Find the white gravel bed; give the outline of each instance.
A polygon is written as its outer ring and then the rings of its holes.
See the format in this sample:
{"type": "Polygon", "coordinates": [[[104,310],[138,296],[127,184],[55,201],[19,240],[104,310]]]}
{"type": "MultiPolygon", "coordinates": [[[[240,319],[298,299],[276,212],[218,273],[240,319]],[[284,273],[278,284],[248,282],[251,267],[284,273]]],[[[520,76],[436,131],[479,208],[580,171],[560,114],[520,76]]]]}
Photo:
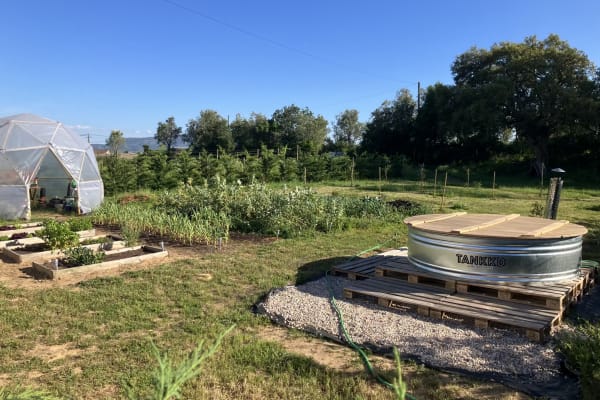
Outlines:
{"type": "Polygon", "coordinates": [[[259,307],[260,311],[279,324],[343,341],[337,318],[330,303],[327,282],[329,278],[338,306],[342,313],[348,332],[355,343],[385,348],[396,346],[401,354],[419,358],[425,365],[450,370],[460,370],[480,376],[506,376],[512,381],[535,384],[542,384],[555,381],[560,375],[560,360],[553,350],[551,344],[534,343],[514,332],[494,329],[480,329],[468,327],[455,322],[424,317],[400,310],[392,310],[364,301],[343,299],[342,292],[346,279],[337,277],[324,278],[299,286],[289,286],[272,291],[266,300],[259,307]]]}

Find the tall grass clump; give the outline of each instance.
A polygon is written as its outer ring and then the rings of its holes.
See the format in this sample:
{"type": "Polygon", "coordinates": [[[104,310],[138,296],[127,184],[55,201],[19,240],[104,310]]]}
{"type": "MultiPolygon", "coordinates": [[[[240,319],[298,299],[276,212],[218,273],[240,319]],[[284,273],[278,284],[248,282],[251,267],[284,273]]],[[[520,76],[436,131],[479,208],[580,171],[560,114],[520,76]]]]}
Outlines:
{"type": "Polygon", "coordinates": [[[0,400],[61,400],[60,398],[53,395],[45,391],[29,388],[20,387],[16,387],[6,388],[0,388],[0,400]]]}
{"type": "Polygon", "coordinates": [[[153,394],[149,397],[140,397],[131,386],[127,388],[127,397],[131,400],[135,400],[143,398],[150,400],[161,400],[178,399],[182,398],[181,391],[184,384],[200,374],[204,362],[216,352],[224,337],[236,327],[233,325],[221,333],[213,345],[209,347],[204,347],[205,343],[202,339],[193,351],[189,354],[188,358],[182,361],[179,365],[175,365],[171,359],[165,354],[161,354],[153,343],[154,352],[157,360],[158,366],[153,375],[153,394]]]}
{"type": "Polygon", "coordinates": [[[134,203],[118,204],[107,200],[93,213],[94,223],[106,225],[117,225],[130,230],[135,227],[146,235],[156,235],[178,241],[184,244],[205,243],[210,244],[229,237],[230,230],[245,233],[254,233],[286,237],[294,237],[304,234],[318,232],[334,232],[343,230],[352,225],[352,220],[357,219],[399,221],[407,214],[406,210],[401,211],[379,198],[373,197],[360,198],[335,196],[323,196],[308,188],[292,188],[274,189],[262,184],[253,184],[245,186],[218,181],[212,186],[184,186],[157,194],[155,204],[151,206],[134,203]]]}

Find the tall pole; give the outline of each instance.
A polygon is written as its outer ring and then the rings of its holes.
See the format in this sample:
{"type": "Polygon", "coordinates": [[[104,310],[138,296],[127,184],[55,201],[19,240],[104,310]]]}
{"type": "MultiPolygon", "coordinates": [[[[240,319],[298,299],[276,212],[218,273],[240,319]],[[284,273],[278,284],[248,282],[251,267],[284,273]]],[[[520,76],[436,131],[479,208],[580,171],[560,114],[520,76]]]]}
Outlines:
{"type": "Polygon", "coordinates": [[[420,81],[417,82],[418,87],[417,94],[417,114],[420,110],[420,81]]]}

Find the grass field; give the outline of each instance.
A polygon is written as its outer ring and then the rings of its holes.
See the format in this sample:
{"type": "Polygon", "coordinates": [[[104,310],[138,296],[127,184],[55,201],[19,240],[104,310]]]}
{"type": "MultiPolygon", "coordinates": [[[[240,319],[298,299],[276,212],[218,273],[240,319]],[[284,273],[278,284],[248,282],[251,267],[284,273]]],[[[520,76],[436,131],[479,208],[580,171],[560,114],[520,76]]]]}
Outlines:
{"type": "MultiPolygon", "coordinates": [[[[23,289],[0,284],[0,387],[21,384],[46,390],[59,397],[79,399],[124,398],[127,385],[142,399],[151,393],[152,374],[157,365],[152,343],[175,360],[182,360],[202,338],[211,341],[233,323],[236,329],[225,338],[217,354],[206,362],[200,376],[185,385],[182,399],[387,399],[393,396],[389,390],[375,383],[363,372],[358,359],[341,347],[335,351],[343,358],[342,367],[319,359],[319,349],[334,345],[296,331],[275,335],[270,322],[252,312],[253,305],[275,287],[300,283],[321,276],[332,264],[385,241],[393,248],[407,244],[404,225],[382,222],[375,224],[365,221],[351,230],[333,234],[319,234],[291,239],[259,240],[252,238],[232,239],[224,250],[182,249],[177,260],[107,278],[99,278],[64,287],[44,281],[23,289]],[[304,344],[311,350],[303,352],[290,348],[289,343],[304,344]],[[207,273],[212,274],[212,280],[201,279],[207,273]]],[[[445,192],[443,212],[456,211],[530,214],[535,202],[545,203],[539,188],[501,187],[495,190],[479,187],[450,186],[445,192]]],[[[406,368],[409,392],[420,399],[522,399],[526,397],[499,385],[448,375],[409,364],[406,368]]],[[[433,196],[433,186],[408,181],[384,183],[359,181],[352,187],[346,182],[322,184],[315,188],[323,194],[380,195],[390,200],[403,199],[426,204],[437,213],[442,205],[441,188],[433,196]]],[[[584,258],[600,260],[600,189],[570,189],[565,185],[558,217],[586,225],[590,231],[585,240],[584,258]]],[[[376,362],[388,375],[393,373],[392,364],[380,359],[376,362]]]]}

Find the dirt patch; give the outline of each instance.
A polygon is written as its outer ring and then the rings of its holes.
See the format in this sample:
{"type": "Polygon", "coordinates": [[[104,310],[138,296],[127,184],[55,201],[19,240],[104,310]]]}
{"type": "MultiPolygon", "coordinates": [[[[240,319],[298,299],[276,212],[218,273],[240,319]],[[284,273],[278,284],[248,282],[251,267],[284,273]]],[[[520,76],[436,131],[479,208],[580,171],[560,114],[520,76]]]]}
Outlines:
{"type": "MultiPolygon", "coordinates": [[[[67,358],[74,358],[80,356],[83,350],[81,349],[73,348],[71,343],[63,343],[65,344],[54,345],[50,345],[38,344],[32,349],[27,352],[26,355],[31,358],[35,357],[39,358],[48,363],[67,358]]],[[[86,349],[87,353],[91,349],[86,349]]]]}
{"type": "MultiPolygon", "coordinates": [[[[404,380],[408,383],[411,394],[417,398],[431,398],[433,393],[443,393],[447,394],[446,398],[453,398],[487,400],[528,400],[529,396],[497,383],[477,381],[464,377],[432,370],[427,370],[417,365],[412,364],[403,364],[402,369],[404,380]],[[421,383],[420,387],[410,387],[413,380],[421,383]]],[[[308,337],[280,327],[271,326],[262,328],[254,333],[261,339],[278,343],[288,352],[310,358],[319,365],[347,374],[366,373],[364,368],[357,355],[351,348],[331,341],[314,337],[308,337]]],[[[395,370],[395,363],[386,357],[371,355],[369,358],[375,370],[389,373],[395,370]]]]}
{"type": "Polygon", "coordinates": [[[397,209],[402,210],[408,210],[413,209],[419,206],[421,206],[417,203],[409,200],[397,199],[396,200],[390,201],[387,204],[397,209]]]}

